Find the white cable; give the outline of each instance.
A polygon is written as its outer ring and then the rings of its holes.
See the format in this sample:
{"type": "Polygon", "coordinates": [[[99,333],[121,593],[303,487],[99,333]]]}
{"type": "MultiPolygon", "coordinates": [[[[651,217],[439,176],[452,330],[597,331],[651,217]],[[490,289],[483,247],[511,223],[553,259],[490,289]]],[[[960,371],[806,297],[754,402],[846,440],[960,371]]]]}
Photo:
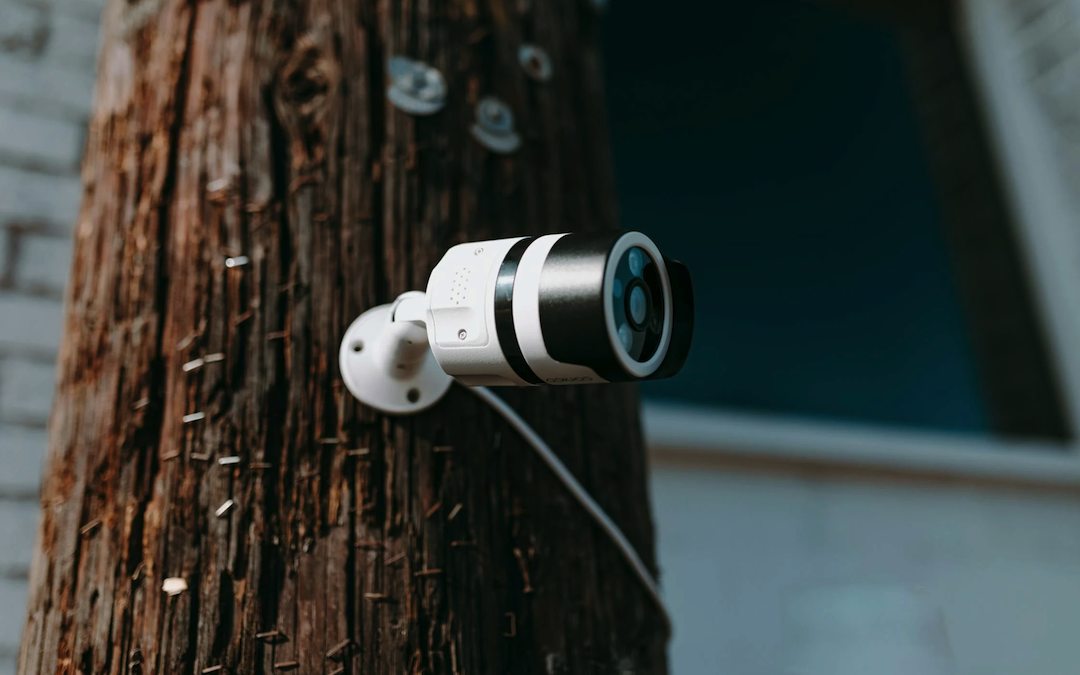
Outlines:
{"type": "Polygon", "coordinates": [[[576,499],[595,520],[601,528],[609,535],[657,605],[670,631],[671,621],[660,594],[658,585],[628,539],[602,508],[590,495],[547,444],[527,422],[510,406],[486,387],[465,387],[487,403],[507,421],[537,452],[576,499]]]}

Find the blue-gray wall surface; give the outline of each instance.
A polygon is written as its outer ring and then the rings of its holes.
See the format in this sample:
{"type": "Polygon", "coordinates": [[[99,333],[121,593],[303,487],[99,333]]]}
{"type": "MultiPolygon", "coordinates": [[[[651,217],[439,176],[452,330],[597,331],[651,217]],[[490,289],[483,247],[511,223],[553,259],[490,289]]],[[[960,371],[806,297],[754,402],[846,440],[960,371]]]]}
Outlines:
{"type": "Polygon", "coordinates": [[[0,0],[0,543],[0,675],[14,674],[16,653],[24,617],[28,571],[37,522],[39,484],[54,383],[54,360],[61,338],[63,293],[71,260],[71,240],[81,194],[79,168],[93,89],[100,0],[0,0]]]}

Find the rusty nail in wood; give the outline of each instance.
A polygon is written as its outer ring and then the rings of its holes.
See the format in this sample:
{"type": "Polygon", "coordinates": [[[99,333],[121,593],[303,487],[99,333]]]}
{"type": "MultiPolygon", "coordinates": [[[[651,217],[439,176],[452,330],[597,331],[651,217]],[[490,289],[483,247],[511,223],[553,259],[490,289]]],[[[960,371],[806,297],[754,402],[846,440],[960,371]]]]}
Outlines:
{"type": "Polygon", "coordinates": [[[451,511],[448,515],[447,520],[452,521],[458,514],[463,508],[463,504],[458,503],[451,511]]]}
{"type": "Polygon", "coordinates": [[[190,372],[203,366],[205,361],[201,358],[197,358],[188,362],[187,362],[182,365],[182,371],[186,373],[186,372],[190,372]]]}
{"type": "Polygon", "coordinates": [[[249,469],[256,470],[264,470],[272,468],[273,464],[266,462],[254,462],[249,465],[249,469]]]}
{"type": "Polygon", "coordinates": [[[180,455],[179,451],[176,451],[169,454],[160,456],[160,460],[164,462],[164,461],[168,461],[173,460],[179,457],[180,455]]]}
{"type": "Polygon", "coordinates": [[[525,558],[522,552],[519,548],[514,548],[513,551],[517,559],[524,583],[523,594],[531,594],[534,590],[531,585],[525,558]]]}
{"type": "Polygon", "coordinates": [[[216,672],[221,671],[223,667],[222,665],[214,665],[216,666],[211,666],[203,669],[201,672],[205,675],[216,672]]]}
{"type": "Polygon", "coordinates": [[[256,633],[255,638],[263,642],[276,643],[284,642],[288,640],[288,636],[278,630],[265,631],[267,632],[256,633]]]}
{"type": "Polygon", "coordinates": [[[427,510],[424,517],[430,519],[441,507],[441,502],[437,502],[427,510]]]}
{"type": "Polygon", "coordinates": [[[453,446],[449,445],[441,445],[433,447],[433,452],[438,453],[448,453],[453,452],[453,446]]]}
{"type": "Polygon", "coordinates": [[[235,465],[240,463],[240,456],[226,456],[218,459],[218,463],[223,466],[228,465],[235,465]]]}
{"type": "Polygon", "coordinates": [[[385,602],[389,601],[390,597],[388,595],[380,593],[364,593],[364,599],[371,603],[385,602]]]}
{"type": "Polygon", "coordinates": [[[142,398],[135,402],[132,407],[133,410],[139,410],[149,405],[151,400],[148,398],[142,398]]]}
{"type": "Polygon", "coordinates": [[[330,659],[339,661],[342,660],[345,655],[352,647],[354,643],[351,639],[347,639],[332,648],[326,653],[326,657],[330,659]]]}
{"type": "Polygon", "coordinates": [[[329,437],[327,438],[323,438],[318,440],[317,442],[322,445],[338,445],[341,441],[337,438],[333,438],[329,437]]]}
{"type": "Polygon", "coordinates": [[[286,338],[288,334],[288,331],[278,331],[280,332],[267,333],[267,341],[282,339],[286,338]]]}
{"type": "Polygon", "coordinates": [[[228,268],[233,268],[240,267],[246,265],[250,262],[249,258],[246,256],[241,255],[241,256],[230,257],[225,259],[225,266],[228,268]]]}
{"type": "Polygon", "coordinates": [[[213,353],[215,354],[206,355],[203,359],[204,363],[209,364],[219,362],[225,359],[225,353],[213,353]]]}
{"type": "Polygon", "coordinates": [[[350,449],[345,453],[349,456],[365,456],[370,454],[370,448],[358,448],[356,449],[350,449]]]}
{"type": "Polygon", "coordinates": [[[252,310],[247,310],[247,311],[235,318],[232,322],[235,327],[243,323],[252,317],[252,310]]]}
{"type": "Polygon", "coordinates": [[[182,416],[182,422],[186,424],[198,421],[205,419],[206,415],[205,412],[196,412],[182,416]]]}
{"type": "Polygon", "coordinates": [[[284,662],[274,663],[274,669],[285,670],[291,670],[295,669],[299,667],[298,661],[288,661],[284,662]]]}
{"type": "Polygon", "coordinates": [[[208,461],[211,456],[207,453],[193,453],[189,455],[190,459],[194,461],[208,461]]]}
{"type": "Polygon", "coordinates": [[[419,571],[414,573],[413,577],[424,577],[433,576],[441,574],[443,570],[439,568],[432,568],[419,571]]]}
{"type": "Polygon", "coordinates": [[[220,518],[228,513],[235,505],[234,499],[229,498],[216,509],[215,514],[216,517],[220,518]]]}
{"type": "Polygon", "coordinates": [[[94,519],[83,526],[80,530],[80,534],[85,537],[89,536],[91,534],[99,528],[102,524],[102,519],[94,519]]]}
{"type": "Polygon", "coordinates": [[[509,627],[510,629],[508,633],[503,633],[504,637],[511,638],[516,636],[516,614],[512,612],[508,612],[504,615],[509,618],[509,627]]]}
{"type": "Polygon", "coordinates": [[[476,541],[468,540],[459,540],[457,541],[451,541],[450,544],[452,548],[463,547],[472,547],[476,546],[476,541]]]}
{"type": "Polygon", "coordinates": [[[391,565],[405,558],[406,554],[403,552],[401,552],[383,561],[385,565],[391,565]]]}
{"type": "Polygon", "coordinates": [[[137,581],[141,576],[145,568],[145,562],[140,562],[132,573],[131,577],[133,581],[137,581]]]}

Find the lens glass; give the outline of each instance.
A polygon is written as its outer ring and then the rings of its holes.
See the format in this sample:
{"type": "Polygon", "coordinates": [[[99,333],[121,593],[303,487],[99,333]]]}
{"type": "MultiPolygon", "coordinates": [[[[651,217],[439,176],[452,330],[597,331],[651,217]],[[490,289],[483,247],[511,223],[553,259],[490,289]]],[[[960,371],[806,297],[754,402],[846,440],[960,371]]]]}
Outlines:
{"type": "Polygon", "coordinates": [[[612,290],[611,304],[619,343],[627,354],[636,361],[647,362],[655,353],[659,345],[663,327],[664,303],[659,267],[648,252],[639,247],[633,247],[623,254],[617,264],[612,290]]]}
{"type": "Polygon", "coordinates": [[[633,333],[627,324],[621,324],[618,330],[618,335],[623,348],[629,351],[633,346],[633,333]]]}
{"type": "Polygon", "coordinates": [[[648,307],[646,295],[642,285],[636,285],[632,291],[629,300],[630,318],[638,325],[644,324],[648,307]]]}

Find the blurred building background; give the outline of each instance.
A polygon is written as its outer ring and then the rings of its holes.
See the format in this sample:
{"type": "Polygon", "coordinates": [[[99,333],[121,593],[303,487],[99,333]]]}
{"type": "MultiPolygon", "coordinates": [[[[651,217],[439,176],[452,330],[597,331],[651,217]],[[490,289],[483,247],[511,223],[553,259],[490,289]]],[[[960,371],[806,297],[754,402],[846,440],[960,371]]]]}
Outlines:
{"type": "MultiPolygon", "coordinates": [[[[685,12],[662,11],[646,0],[612,0],[604,21],[611,127],[623,220],[690,265],[697,285],[699,325],[690,364],[679,378],[646,386],[646,423],[654,458],[653,494],[665,591],[676,621],[671,655],[673,672],[769,675],[785,672],[789,602],[802,591],[856,583],[915,590],[940,613],[961,675],[1073,675],[1080,666],[1080,448],[1075,433],[1080,416],[1080,18],[1080,0],[764,0],[754,3],[701,3],[685,12]]],[[[80,193],[78,163],[93,84],[97,18],[103,0],[0,0],[0,542],[0,675],[14,671],[37,508],[37,494],[61,323],[61,305],[80,193]]]]}
{"type": "MultiPolygon", "coordinates": [[[[767,0],[751,3],[698,3],[693,11],[661,11],[645,0],[613,0],[604,22],[609,113],[623,224],[650,233],[665,252],[685,261],[694,274],[698,309],[694,351],[680,377],[645,385],[647,427],[654,458],[653,491],[664,586],[677,622],[671,655],[674,673],[786,674],[793,655],[791,604],[801,593],[846,585],[885,586],[917,594],[939,614],[962,675],[1063,675],[1080,671],[1080,445],[1080,111],[1080,3],[1075,0],[767,0]]],[[[884,664],[826,672],[933,672],[927,668],[894,671],[884,664]]]]}
{"type": "Polygon", "coordinates": [[[101,0],[0,0],[0,543],[0,674],[13,673],[25,610],[27,577],[37,519],[39,483],[54,381],[53,363],[61,336],[63,292],[71,260],[72,234],[81,196],[79,167],[94,82],[96,48],[101,0]]]}

